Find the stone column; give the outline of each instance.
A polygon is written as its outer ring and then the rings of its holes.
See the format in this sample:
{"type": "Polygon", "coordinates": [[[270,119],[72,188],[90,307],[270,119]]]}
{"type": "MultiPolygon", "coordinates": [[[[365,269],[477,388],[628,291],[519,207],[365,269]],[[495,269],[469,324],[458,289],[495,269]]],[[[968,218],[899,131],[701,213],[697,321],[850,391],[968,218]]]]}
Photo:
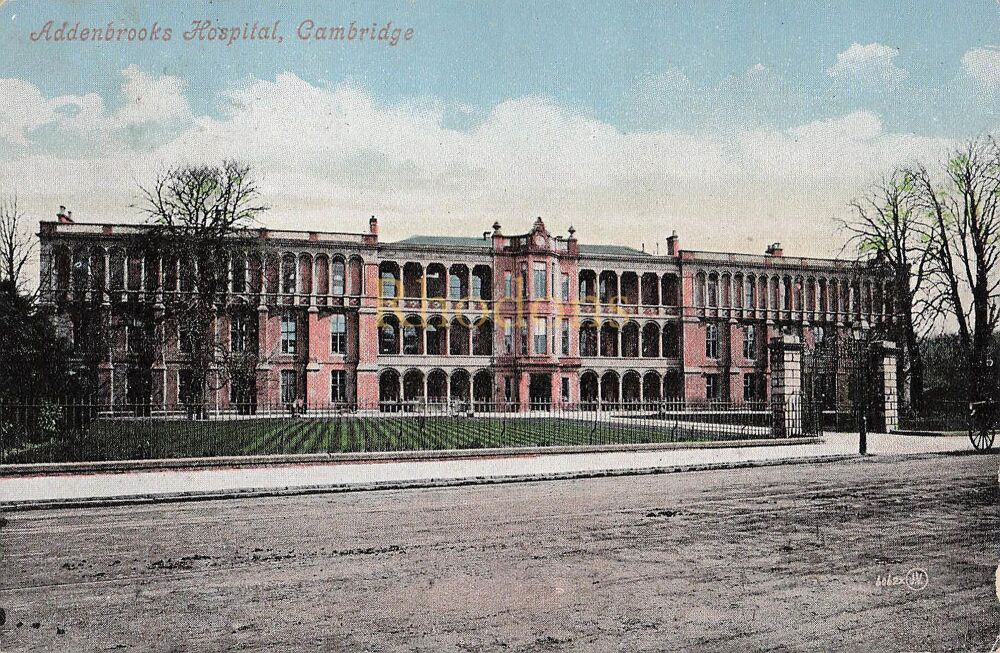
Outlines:
{"type": "Polygon", "coordinates": [[[262,303],[258,307],[258,325],[259,359],[256,372],[256,389],[258,406],[265,406],[269,410],[271,406],[278,402],[278,397],[274,393],[271,382],[272,371],[270,361],[274,353],[273,349],[274,345],[270,337],[269,312],[268,306],[262,303]]]}
{"type": "Polygon", "coordinates": [[[356,330],[349,331],[351,342],[350,346],[354,348],[354,359],[357,363],[356,372],[356,401],[360,409],[365,410],[377,409],[379,400],[378,357],[378,317],[377,310],[372,307],[361,307],[357,314],[356,330]]]}
{"type": "Polygon", "coordinates": [[[778,437],[794,437],[802,434],[803,411],[801,385],[802,345],[797,336],[785,335],[771,339],[770,353],[771,373],[771,404],[773,416],[772,425],[772,433],[778,437]]]}
{"type": "Polygon", "coordinates": [[[519,412],[529,412],[530,408],[530,377],[528,372],[522,372],[516,377],[518,384],[518,390],[519,412]]]}
{"type": "Polygon", "coordinates": [[[165,363],[165,344],[166,332],[164,318],[164,306],[158,302],[154,307],[154,316],[153,361],[151,371],[151,405],[162,410],[167,404],[166,381],[167,367],[165,363]]]}
{"type": "Polygon", "coordinates": [[[875,373],[873,379],[873,389],[877,394],[875,399],[880,423],[871,426],[887,433],[898,430],[897,361],[897,346],[892,341],[882,341],[873,344],[872,351],[872,366],[875,373]]]}
{"type": "Polygon", "coordinates": [[[330,346],[329,317],[320,321],[319,310],[315,304],[311,304],[307,310],[307,343],[308,359],[306,367],[306,393],[307,403],[315,407],[326,407],[330,401],[330,382],[329,375],[321,374],[325,369],[322,364],[327,358],[326,354],[330,346]]]}

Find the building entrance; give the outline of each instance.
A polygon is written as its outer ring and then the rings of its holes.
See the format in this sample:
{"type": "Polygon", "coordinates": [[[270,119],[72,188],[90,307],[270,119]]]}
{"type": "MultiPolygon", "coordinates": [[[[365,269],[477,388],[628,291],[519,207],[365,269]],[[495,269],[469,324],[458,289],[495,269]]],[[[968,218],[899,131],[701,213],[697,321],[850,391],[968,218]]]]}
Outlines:
{"type": "Polygon", "coordinates": [[[551,408],[552,386],[551,374],[530,374],[529,391],[530,410],[548,410],[551,408]]]}

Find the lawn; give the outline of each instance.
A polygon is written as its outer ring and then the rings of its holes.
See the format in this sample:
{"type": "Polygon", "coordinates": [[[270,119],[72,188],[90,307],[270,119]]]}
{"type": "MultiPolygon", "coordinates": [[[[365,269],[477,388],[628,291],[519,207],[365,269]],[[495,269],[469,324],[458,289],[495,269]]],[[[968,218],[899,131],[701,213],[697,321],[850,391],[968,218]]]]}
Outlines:
{"type": "Polygon", "coordinates": [[[595,445],[729,439],[763,436],[759,429],[734,428],[733,424],[707,424],[681,423],[660,418],[582,419],[565,417],[501,416],[479,417],[393,414],[376,416],[258,417],[200,420],[165,418],[98,418],[66,442],[43,443],[5,456],[5,463],[80,460],[116,460],[216,456],[430,450],[572,445],[595,445]]]}

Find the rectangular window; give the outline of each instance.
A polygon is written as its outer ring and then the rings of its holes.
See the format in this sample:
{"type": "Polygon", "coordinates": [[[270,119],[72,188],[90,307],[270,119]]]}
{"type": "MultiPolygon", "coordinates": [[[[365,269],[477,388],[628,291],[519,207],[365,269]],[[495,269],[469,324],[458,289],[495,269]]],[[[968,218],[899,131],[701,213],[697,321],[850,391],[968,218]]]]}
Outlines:
{"type": "Polygon", "coordinates": [[[720,383],[720,378],[718,374],[710,374],[706,376],[706,399],[711,400],[716,400],[720,399],[721,392],[720,383]]]}
{"type": "Polygon", "coordinates": [[[563,402],[570,402],[570,379],[567,377],[562,377],[561,382],[561,398],[563,402]]]}
{"type": "Polygon", "coordinates": [[[347,334],[346,316],[340,313],[331,315],[330,321],[331,325],[331,353],[336,354],[346,354],[347,334]]]}
{"type": "Polygon", "coordinates": [[[547,354],[547,320],[544,318],[535,318],[534,325],[534,354],[547,354]]]}
{"type": "Polygon", "coordinates": [[[561,345],[561,352],[563,356],[568,356],[570,353],[570,323],[569,319],[563,319],[562,322],[561,345]]]}
{"type": "Polygon", "coordinates": [[[246,405],[251,403],[254,392],[253,389],[254,381],[253,377],[249,378],[243,378],[231,377],[229,384],[229,396],[231,404],[242,404],[246,405]]]}
{"type": "Polygon", "coordinates": [[[471,281],[472,288],[471,289],[471,295],[473,299],[482,299],[482,281],[481,277],[473,275],[471,281]]]}
{"type": "Polygon", "coordinates": [[[513,378],[508,376],[509,377],[504,377],[504,396],[505,400],[509,402],[514,400],[515,396],[513,378]]]}
{"type": "Polygon", "coordinates": [[[383,273],[381,286],[382,290],[382,298],[396,298],[396,278],[390,273],[383,273]]]}
{"type": "Polygon", "coordinates": [[[504,342],[505,352],[508,354],[514,354],[514,334],[513,323],[510,321],[506,321],[504,328],[504,342]]]}
{"type": "Polygon", "coordinates": [[[525,262],[521,267],[520,292],[520,296],[525,299],[529,298],[528,271],[528,267],[525,262]]]}
{"type": "Polygon", "coordinates": [[[504,272],[504,297],[509,298],[513,298],[513,280],[511,272],[504,272]]]}
{"type": "Polygon", "coordinates": [[[744,301],[744,307],[748,309],[754,308],[754,280],[751,278],[745,278],[744,301]]]}
{"type": "Polygon", "coordinates": [[[757,401],[761,399],[760,392],[760,384],[757,374],[749,373],[744,375],[744,380],[743,397],[745,401],[757,401]]]}
{"type": "MultiPolygon", "coordinates": [[[[144,341],[142,324],[137,318],[133,317],[127,320],[126,325],[126,345],[128,353],[137,354],[142,352],[144,341]]],[[[79,344],[85,344],[80,341],[79,344]]],[[[190,343],[190,339],[187,341],[190,343]]]]}
{"type": "Polygon", "coordinates": [[[246,291],[246,258],[237,254],[231,261],[231,288],[234,293],[242,293],[246,291]]]}
{"type": "Polygon", "coordinates": [[[230,319],[230,350],[234,353],[241,353],[245,351],[247,346],[248,332],[249,325],[246,316],[242,315],[232,315],[230,319]]]}
{"type": "Polygon", "coordinates": [[[178,402],[185,405],[191,403],[194,397],[194,391],[192,373],[190,369],[182,369],[178,371],[178,402]]]}
{"type": "Polygon", "coordinates": [[[709,358],[715,359],[719,357],[719,333],[718,326],[713,323],[706,324],[706,356],[709,358]]]}
{"type": "Polygon", "coordinates": [[[707,285],[707,305],[710,307],[718,307],[718,279],[714,277],[709,277],[707,285]]]}
{"type": "Polygon", "coordinates": [[[335,370],[331,372],[331,402],[347,402],[346,372],[342,370],[335,370]]]}
{"type": "Polygon", "coordinates": [[[519,321],[518,330],[518,339],[520,343],[520,355],[527,355],[529,347],[528,338],[527,322],[525,318],[523,318],[519,321]]]}
{"type": "Polygon", "coordinates": [[[294,403],[297,397],[297,377],[295,371],[291,370],[281,370],[280,385],[281,399],[282,403],[287,404],[294,403]]]}
{"type": "Polygon", "coordinates": [[[561,292],[562,300],[566,302],[570,301],[570,279],[568,273],[562,273],[561,278],[561,292]]]}
{"type": "Polygon", "coordinates": [[[454,300],[461,299],[462,283],[461,277],[455,274],[451,274],[449,278],[449,298],[454,300]]]}
{"type": "Polygon", "coordinates": [[[558,286],[556,284],[557,277],[556,276],[557,272],[555,263],[551,267],[550,283],[549,287],[554,298],[558,286]]]}
{"type": "Polygon", "coordinates": [[[293,315],[284,315],[281,319],[281,352],[285,354],[295,354],[297,349],[296,317],[293,315]]]}
{"type": "MultiPolygon", "coordinates": [[[[194,344],[194,331],[190,325],[182,323],[178,328],[178,344],[180,352],[185,353],[192,353],[194,344]]],[[[132,348],[140,345],[134,343],[140,342],[138,338],[141,331],[137,325],[133,325],[130,330],[133,335],[129,350],[132,352],[140,351],[132,348]]]]}
{"type": "Polygon", "coordinates": [[[743,347],[743,355],[746,360],[755,360],[757,356],[756,332],[754,326],[748,325],[745,329],[743,347]]]}
{"type": "Polygon", "coordinates": [[[533,268],[534,272],[533,295],[536,298],[544,298],[546,295],[546,264],[543,262],[535,262],[533,268]]]}

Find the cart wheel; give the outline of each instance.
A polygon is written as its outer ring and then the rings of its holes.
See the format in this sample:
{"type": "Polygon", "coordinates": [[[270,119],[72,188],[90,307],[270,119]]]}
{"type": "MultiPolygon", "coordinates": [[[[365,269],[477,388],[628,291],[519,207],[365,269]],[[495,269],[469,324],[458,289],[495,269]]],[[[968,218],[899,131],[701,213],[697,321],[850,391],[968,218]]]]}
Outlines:
{"type": "Polygon", "coordinates": [[[970,439],[974,447],[978,451],[989,451],[993,444],[996,436],[997,426],[987,415],[977,416],[972,420],[969,432],[970,439]]]}

